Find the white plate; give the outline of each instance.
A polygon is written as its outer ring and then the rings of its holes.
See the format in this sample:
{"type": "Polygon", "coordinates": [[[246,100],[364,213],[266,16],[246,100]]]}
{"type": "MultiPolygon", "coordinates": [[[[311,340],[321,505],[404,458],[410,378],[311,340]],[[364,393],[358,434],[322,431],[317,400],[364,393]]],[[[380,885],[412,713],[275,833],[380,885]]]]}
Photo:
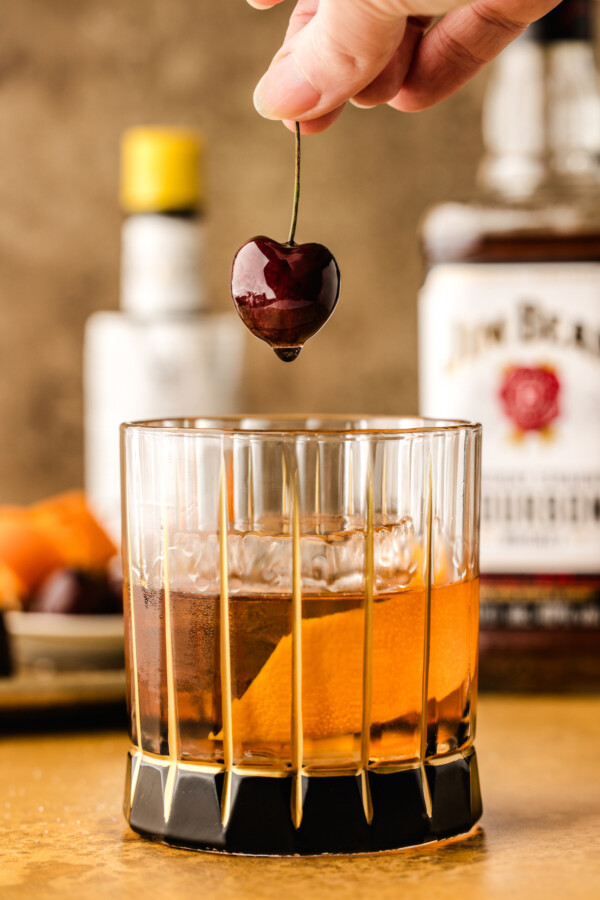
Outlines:
{"type": "Polygon", "coordinates": [[[123,615],[75,615],[11,611],[3,614],[10,640],[11,654],[17,669],[25,667],[50,670],[99,669],[122,668],[124,652],[123,615]]]}
{"type": "Polygon", "coordinates": [[[83,671],[56,671],[49,673],[29,669],[8,678],[0,678],[0,712],[19,711],[59,706],[64,707],[79,707],[85,705],[122,703],[125,699],[125,672],[118,669],[83,671]]]}

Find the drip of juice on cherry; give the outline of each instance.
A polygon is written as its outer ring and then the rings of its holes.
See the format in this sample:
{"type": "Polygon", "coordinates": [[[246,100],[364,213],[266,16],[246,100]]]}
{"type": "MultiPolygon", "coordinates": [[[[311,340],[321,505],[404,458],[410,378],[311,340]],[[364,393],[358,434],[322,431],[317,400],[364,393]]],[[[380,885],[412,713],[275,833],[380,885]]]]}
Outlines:
{"type": "Polygon", "coordinates": [[[234,257],[231,280],[232,296],[239,316],[253,334],[270,345],[281,360],[290,362],[297,358],[305,342],[319,330],[330,317],[337,303],[340,287],[340,272],[335,258],[324,245],[317,243],[296,244],[294,240],[298,209],[300,161],[300,127],[296,122],[296,165],[293,213],[289,239],[284,244],[264,236],[257,236],[244,243],[234,257]]]}

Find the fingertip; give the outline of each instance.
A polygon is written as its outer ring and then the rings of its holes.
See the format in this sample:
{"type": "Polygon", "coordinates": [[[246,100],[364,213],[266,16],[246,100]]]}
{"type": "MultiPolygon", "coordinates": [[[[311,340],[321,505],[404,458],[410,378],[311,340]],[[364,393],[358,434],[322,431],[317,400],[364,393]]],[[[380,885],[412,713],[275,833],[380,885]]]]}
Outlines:
{"type": "Polygon", "coordinates": [[[309,112],[320,102],[321,95],[300,68],[291,52],[274,60],[266,74],[261,78],[254,92],[254,104],[258,112],[266,118],[275,119],[292,118],[297,119],[309,112]]]}
{"type": "Polygon", "coordinates": [[[435,105],[443,97],[436,97],[426,96],[421,92],[402,87],[396,96],[387,102],[387,105],[398,111],[406,113],[413,113],[425,111],[435,105]]]}
{"type": "MultiPolygon", "coordinates": [[[[300,121],[300,131],[302,136],[308,136],[322,132],[329,128],[340,116],[344,108],[345,104],[342,105],[331,111],[319,117],[308,120],[300,121]]],[[[295,131],[296,120],[290,119],[285,119],[282,123],[291,131],[295,131]]]]}
{"type": "Polygon", "coordinates": [[[253,104],[256,110],[263,118],[271,120],[277,120],[281,118],[279,115],[273,114],[263,96],[263,92],[262,88],[265,75],[262,80],[260,80],[255,89],[253,95],[253,104]]]}

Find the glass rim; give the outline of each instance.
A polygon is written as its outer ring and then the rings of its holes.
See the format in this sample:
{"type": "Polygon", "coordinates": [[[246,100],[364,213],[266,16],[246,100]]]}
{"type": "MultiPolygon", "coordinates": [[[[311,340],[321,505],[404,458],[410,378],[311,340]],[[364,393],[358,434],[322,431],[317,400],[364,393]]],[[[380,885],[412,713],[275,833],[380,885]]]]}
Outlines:
{"type": "Polygon", "coordinates": [[[399,437],[406,435],[460,433],[474,433],[482,431],[480,423],[459,419],[430,418],[416,415],[362,414],[325,413],[321,414],[275,414],[247,414],[216,416],[176,417],[131,421],[120,424],[121,433],[138,432],[178,435],[204,435],[210,437],[234,436],[241,437],[276,437],[281,438],[316,435],[344,437],[368,436],[399,437]],[[356,427],[359,422],[365,422],[364,427],[356,427]]]}

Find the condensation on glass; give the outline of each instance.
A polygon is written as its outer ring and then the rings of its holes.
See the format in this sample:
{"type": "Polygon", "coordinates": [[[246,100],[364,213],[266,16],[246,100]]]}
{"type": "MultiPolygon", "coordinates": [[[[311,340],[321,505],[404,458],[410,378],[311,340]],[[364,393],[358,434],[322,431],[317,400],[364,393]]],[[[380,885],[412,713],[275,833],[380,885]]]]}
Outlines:
{"type": "MultiPolygon", "coordinates": [[[[247,417],[139,423],[122,427],[124,567],[129,720],[132,746],[126,808],[131,820],[144,762],[158,772],[163,830],[158,838],[169,841],[169,824],[177,803],[177,785],[194,776],[214,778],[223,842],[223,848],[242,779],[288,779],[290,828],[302,829],[309,782],[346,776],[355,779],[365,827],[373,825],[379,811],[372,797],[373,776],[414,771],[420,785],[424,818],[435,819],[429,768],[470,757],[475,730],[479,581],[478,558],[480,427],[466,423],[384,417],[269,419],[247,417]]],[[[174,843],[195,844],[193,840],[170,835],[174,843]]]]}

